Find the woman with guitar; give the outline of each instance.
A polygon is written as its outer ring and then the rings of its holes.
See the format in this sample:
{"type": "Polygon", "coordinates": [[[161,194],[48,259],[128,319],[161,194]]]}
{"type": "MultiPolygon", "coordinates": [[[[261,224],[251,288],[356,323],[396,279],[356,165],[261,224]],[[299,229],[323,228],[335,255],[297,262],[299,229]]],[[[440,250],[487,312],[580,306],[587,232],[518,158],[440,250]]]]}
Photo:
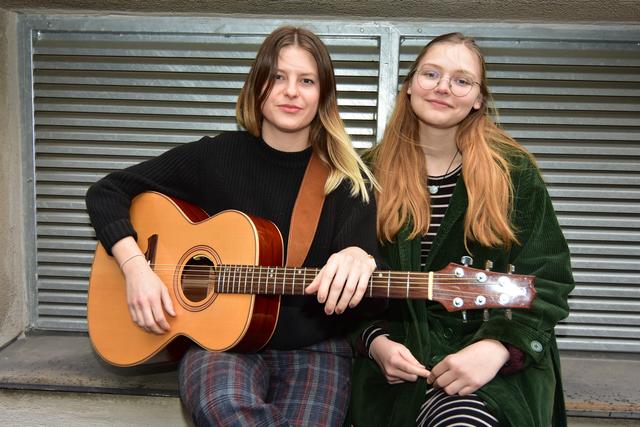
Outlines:
{"type": "MultiPolygon", "coordinates": [[[[262,44],[239,96],[236,112],[238,122],[246,131],[230,132],[176,147],[155,158],[107,176],[90,188],[85,200],[98,238],[108,254],[112,254],[125,277],[128,309],[132,321],[150,334],[167,334],[179,313],[177,306],[141,248],[146,242],[136,242],[136,232],[128,215],[133,198],[143,192],[155,191],[200,207],[210,215],[231,209],[268,219],[279,228],[284,242],[288,241],[294,208],[300,201],[302,212],[297,220],[304,220],[309,187],[300,190],[311,163],[316,162],[326,173],[312,196],[319,196],[316,222],[311,224],[312,242],[298,264],[309,267],[323,267],[303,295],[282,297],[275,329],[266,346],[256,353],[211,352],[194,345],[181,360],[179,371],[181,399],[198,425],[341,426],[346,413],[350,386],[351,352],[344,334],[349,319],[330,315],[343,313],[360,302],[378,257],[375,229],[375,203],[369,197],[365,179],[375,182],[354,150],[338,113],[334,72],[327,49],[317,36],[304,29],[283,26],[270,34],[262,44]]],[[[234,230],[228,230],[232,240],[234,230]]]]}
{"type": "Polygon", "coordinates": [[[410,68],[398,94],[395,108],[381,143],[369,154],[373,172],[382,190],[377,195],[377,232],[385,257],[395,270],[436,271],[450,262],[459,262],[464,255],[478,267],[509,272],[513,264],[517,273],[535,275],[537,297],[530,310],[493,309],[450,314],[437,304],[416,300],[392,300],[383,319],[365,324],[355,338],[363,356],[354,363],[352,414],[354,426],[443,426],[447,425],[486,426],[558,426],[566,424],[554,325],[568,314],[567,296],[573,287],[568,248],[557,221],[548,193],[532,157],[490,119],[491,98],[487,84],[484,58],[473,39],[455,33],[439,36],[425,46],[410,68]]]}

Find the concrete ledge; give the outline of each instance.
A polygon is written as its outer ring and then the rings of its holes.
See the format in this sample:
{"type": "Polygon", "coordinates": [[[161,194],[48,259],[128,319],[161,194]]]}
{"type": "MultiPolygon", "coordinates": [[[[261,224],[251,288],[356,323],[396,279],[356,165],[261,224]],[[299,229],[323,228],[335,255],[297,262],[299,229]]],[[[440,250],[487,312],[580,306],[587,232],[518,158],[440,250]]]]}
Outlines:
{"type": "Polygon", "coordinates": [[[568,353],[561,356],[563,382],[568,415],[584,416],[640,419],[640,356],[636,354],[568,353]]]}
{"type": "Polygon", "coordinates": [[[178,397],[178,378],[175,364],[166,364],[151,366],[128,368],[117,368],[103,362],[93,351],[88,337],[84,334],[38,334],[19,339],[0,351],[0,388],[31,390],[51,390],[174,397],[178,397]]]}
{"type": "Polygon", "coordinates": [[[24,390],[0,390],[0,424],[5,427],[45,426],[50,427],[112,427],[116,426],[137,427],[195,427],[183,410],[180,400],[175,397],[156,397],[93,393],[83,393],[24,390]]]}
{"type": "MultiPolygon", "coordinates": [[[[128,368],[117,368],[105,363],[93,351],[87,334],[36,334],[17,340],[0,351],[0,389],[29,390],[43,390],[128,395],[178,397],[178,378],[175,364],[162,364],[151,366],[128,368]]],[[[575,417],[640,420],[640,359],[639,355],[595,354],[574,353],[562,355],[563,380],[568,415],[575,417]]]]}

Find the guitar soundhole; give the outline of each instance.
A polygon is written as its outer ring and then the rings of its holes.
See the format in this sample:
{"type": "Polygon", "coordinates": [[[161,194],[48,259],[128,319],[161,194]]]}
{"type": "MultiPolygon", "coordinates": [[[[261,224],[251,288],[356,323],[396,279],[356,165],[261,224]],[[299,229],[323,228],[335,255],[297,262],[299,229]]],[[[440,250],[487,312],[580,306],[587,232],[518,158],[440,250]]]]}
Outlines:
{"type": "Polygon", "coordinates": [[[213,291],[215,282],[215,272],[214,263],[208,258],[204,256],[197,256],[189,259],[183,268],[181,280],[183,295],[191,302],[196,303],[204,300],[213,291]]]}

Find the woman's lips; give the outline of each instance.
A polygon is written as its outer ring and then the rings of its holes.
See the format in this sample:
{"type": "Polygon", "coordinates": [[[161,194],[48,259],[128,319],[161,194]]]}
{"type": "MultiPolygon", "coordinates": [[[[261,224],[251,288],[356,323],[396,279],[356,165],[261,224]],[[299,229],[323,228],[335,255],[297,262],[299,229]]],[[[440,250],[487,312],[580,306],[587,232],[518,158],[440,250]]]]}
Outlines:
{"type": "Polygon", "coordinates": [[[451,105],[443,101],[435,99],[427,99],[428,102],[436,106],[436,107],[445,108],[450,108],[451,106],[451,105]]]}
{"type": "Polygon", "coordinates": [[[294,113],[300,111],[302,108],[298,106],[289,104],[281,104],[280,106],[279,104],[279,108],[286,112],[290,113],[294,113]]]}

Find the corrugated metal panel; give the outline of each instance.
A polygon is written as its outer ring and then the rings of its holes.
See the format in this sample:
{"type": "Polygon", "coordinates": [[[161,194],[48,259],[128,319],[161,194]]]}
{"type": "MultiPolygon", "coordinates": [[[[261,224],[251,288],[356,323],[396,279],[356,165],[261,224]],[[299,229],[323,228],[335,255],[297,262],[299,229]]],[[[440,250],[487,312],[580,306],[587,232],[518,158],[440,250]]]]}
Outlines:
{"type": "MultiPolygon", "coordinates": [[[[537,156],[572,253],[577,286],[570,298],[571,316],[556,329],[562,349],[640,352],[640,285],[638,279],[640,244],[640,30],[632,27],[554,26],[514,24],[416,23],[370,22],[366,24],[317,20],[303,24],[322,35],[337,66],[340,112],[357,147],[372,146],[384,124],[397,83],[421,47],[434,35],[457,30],[475,35],[487,55],[490,83],[506,129],[537,156]]],[[[235,128],[234,103],[250,63],[265,34],[284,22],[230,18],[146,18],[144,22],[128,17],[74,18],[35,16],[25,21],[33,31],[33,91],[34,101],[36,250],[37,254],[36,328],[60,330],[84,330],[87,281],[95,242],[82,199],[88,186],[110,170],[125,167],[198,137],[235,128]]]]}
{"type": "MultiPolygon", "coordinates": [[[[110,170],[126,167],[158,154],[175,145],[235,128],[235,102],[259,45],[270,29],[263,34],[181,34],[75,31],[70,32],[38,31],[33,43],[33,81],[35,134],[37,273],[37,328],[60,330],[85,330],[87,284],[95,241],[83,201],[88,186],[110,170]]],[[[322,38],[329,47],[336,71],[341,115],[356,147],[369,147],[375,142],[378,87],[379,37],[366,35],[352,37],[328,34],[322,38]]]]}
{"type": "MultiPolygon", "coordinates": [[[[535,155],[543,172],[561,225],[570,245],[573,268],[577,285],[570,298],[571,315],[557,329],[560,348],[570,350],[602,350],[624,352],[640,352],[640,265],[637,261],[640,255],[640,87],[640,58],[639,31],[625,40],[571,40],[578,34],[567,32],[562,39],[546,40],[543,32],[522,38],[502,36],[495,31],[483,30],[476,39],[486,55],[489,82],[500,112],[500,121],[507,130],[535,155]]],[[[430,38],[409,33],[403,40],[400,52],[400,76],[404,77],[411,62],[430,38]]]]}

